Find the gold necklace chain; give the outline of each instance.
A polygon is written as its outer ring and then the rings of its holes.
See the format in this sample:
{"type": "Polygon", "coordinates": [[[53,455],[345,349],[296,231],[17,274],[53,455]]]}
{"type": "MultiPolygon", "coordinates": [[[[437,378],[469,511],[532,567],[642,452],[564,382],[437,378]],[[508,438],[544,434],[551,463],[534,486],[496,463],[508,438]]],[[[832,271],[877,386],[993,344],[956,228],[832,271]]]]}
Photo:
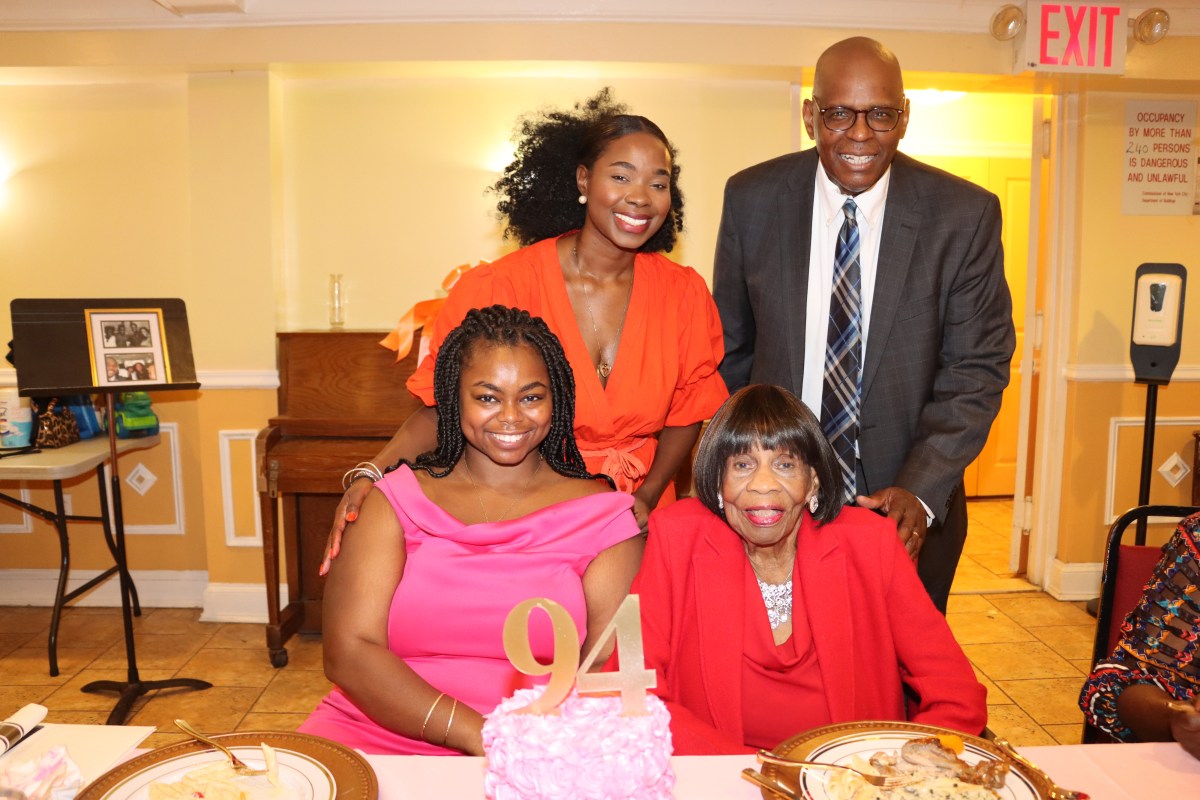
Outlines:
{"type": "MultiPolygon", "coordinates": [[[[594,332],[594,342],[598,352],[599,362],[596,366],[596,371],[601,380],[606,382],[611,373],[613,365],[604,358],[604,354],[590,300],[590,291],[587,285],[577,254],[577,245],[573,245],[571,251],[573,263],[576,269],[585,297],[585,306],[594,332]]],[[[617,347],[619,351],[621,334],[632,292],[632,285],[628,296],[627,295],[616,334],[617,347]]]]}
{"type": "MultiPolygon", "coordinates": [[[[503,521],[513,509],[522,499],[540,470],[544,460],[539,452],[537,466],[516,497],[494,522],[503,521]]],[[[493,522],[487,512],[481,497],[479,488],[473,477],[472,473],[465,457],[461,460],[467,476],[475,491],[475,495],[485,521],[489,524],[493,522]]]]}

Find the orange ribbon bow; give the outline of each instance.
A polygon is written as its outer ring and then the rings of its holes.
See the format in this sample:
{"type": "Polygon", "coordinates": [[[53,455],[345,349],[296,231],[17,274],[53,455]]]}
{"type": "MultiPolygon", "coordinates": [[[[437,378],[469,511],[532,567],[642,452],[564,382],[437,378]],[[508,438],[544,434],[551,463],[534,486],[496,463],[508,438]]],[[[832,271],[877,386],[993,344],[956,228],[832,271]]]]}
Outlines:
{"type": "MultiPolygon", "coordinates": [[[[403,314],[396,328],[378,343],[384,347],[396,351],[396,363],[401,361],[411,352],[417,328],[427,330],[445,303],[445,296],[418,302],[403,314]]],[[[444,291],[448,292],[463,273],[472,268],[471,264],[462,264],[451,270],[442,281],[441,286],[444,291]]]]}

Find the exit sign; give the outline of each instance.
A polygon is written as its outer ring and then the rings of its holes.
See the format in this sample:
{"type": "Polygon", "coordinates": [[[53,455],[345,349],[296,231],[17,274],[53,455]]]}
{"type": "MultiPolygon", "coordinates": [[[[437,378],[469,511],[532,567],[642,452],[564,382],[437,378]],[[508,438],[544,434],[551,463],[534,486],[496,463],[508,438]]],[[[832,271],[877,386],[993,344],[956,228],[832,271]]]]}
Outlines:
{"type": "Polygon", "coordinates": [[[1111,3],[1088,3],[1046,2],[1031,0],[1026,7],[1027,30],[1023,66],[1034,71],[1115,74],[1124,74],[1128,26],[1123,5],[1111,3]]]}

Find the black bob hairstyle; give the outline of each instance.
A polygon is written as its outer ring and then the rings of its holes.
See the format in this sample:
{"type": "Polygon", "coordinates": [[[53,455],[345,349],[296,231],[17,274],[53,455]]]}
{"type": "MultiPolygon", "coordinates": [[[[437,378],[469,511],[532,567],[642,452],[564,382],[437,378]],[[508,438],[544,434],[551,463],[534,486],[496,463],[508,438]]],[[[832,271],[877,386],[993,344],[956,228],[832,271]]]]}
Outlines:
{"type": "Polygon", "coordinates": [[[814,470],[818,481],[818,510],[813,518],[819,523],[829,522],[838,516],[843,505],[843,483],[837,458],[813,413],[795,395],[780,387],[764,384],[753,384],[738,390],[715,413],[699,442],[693,471],[697,495],[708,509],[719,516],[724,516],[719,504],[727,461],[732,456],[746,454],[756,447],[790,452],[814,470]]]}
{"type": "Polygon", "coordinates": [[[547,464],[558,473],[569,477],[592,478],[578,449],[573,432],[575,401],[573,374],[560,342],[541,318],[533,316],[524,310],[495,305],[486,308],[470,310],[460,324],[447,335],[437,355],[434,373],[434,396],[438,414],[437,431],[438,444],[435,450],[420,455],[415,462],[400,460],[414,469],[421,469],[438,478],[448,475],[461,458],[467,443],[462,430],[460,390],[461,374],[469,359],[480,356],[488,347],[512,347],[527,345],[538,351],[547,368],[552,405],[551,427],[538,449],[547,464]]]}
{"type": "Polygon", "coordinates": [[[610,89],[605,88],[588,100],[576,104],[572,110],[544,110],[519,121],[516,156],[490,190],[499,196],[497,211],[508,221],[503,235],[525,246],[583,228],[587,207],[578,203],[577,168],[581,165],[591,170],[597,159],[611,143],[627,135],[645,131],[663,143],[671,157],[670,195],[671,210],[661,227],[638,249],[642,252],[670,252],[674,247],[678,232],[682,231],[684,199],[680,188],[677,152],[659,126],[646,117],[629,114],[626,107],[613,101],[610,89]]]}

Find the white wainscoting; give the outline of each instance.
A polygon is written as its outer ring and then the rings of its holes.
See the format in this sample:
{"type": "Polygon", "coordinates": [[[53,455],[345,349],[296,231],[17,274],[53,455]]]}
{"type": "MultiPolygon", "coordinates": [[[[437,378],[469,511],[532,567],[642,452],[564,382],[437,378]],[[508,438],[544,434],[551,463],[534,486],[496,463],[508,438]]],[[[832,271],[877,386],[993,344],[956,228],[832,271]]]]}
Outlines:
{"type": "MultiPolygon", "coordinates": [[[[206,622],[267,623],[268,618],[266,600],[266,589],[264,584],[244,584],[227,583],[223,584],[209,584],[204,593],[204,598],[200,620],[206,622]]],[[[281,608],[285,608],[289,601],[288,588],[285,584],[280,587],[281,601],[281,608]]]]}
{"type": "Polygon", "coordinates": [[[1051,562],[1045,591],[1055,598],[1062,601],[1077,601],[1088,600],[1099,596],[1103,566],[1101,562],[1066,563],[1056,558],[1051,562]]]}
{"type": "MultiPolygon", "coordinates": [[[[142,608],[202,608],[200,620],[206,622],[253,623],[264,625],[267,621],[266,591],[264,584],[210,584],[204,571],[152,571],[134,570],[132,574],[142,608]]],[[[15,606],[52,607],[59,571],[50,569],[0,569],[0,606],[15,606]]],[[[117,608],[121,605],[116,575],[68,605],[117,608]]],[[[101,570],[81,570],[71,570],[67,588],[68,592],[99,574],[101,570]]],[[[281,586],[281,608],[289,602],[287,585],[281,586]]]]}
{"type": "Polygon", "coordinates": [[[225,543],[231,547],[262,547],[262,525],[260,505],[257,501],[257,481],[256,477],[257,459],[256,448],[257,430],[219,430],[220,467],[225,543]],[[237,486],[249,492],[254,518],[254,530],[252,535],[238,535],[235,508],[235,497],[237,486]],[[237,478],[231,448],[232,441],[246,441],[250,442],[248,462],[239,462],[236,467],[237,478]]]}
{"type": "MultiPolygon", "coordinates": [[[[1138,417],[1111,417],[1110,422],[1106,470],[1105,501],[1104,507],[1106,516],[1105,524],[1110,525],[1129,508],[1115,508],[1119,436],[1122,428],[1133,428],[1143,432],[1145,423],[1143,415],[1138,417]]],[[[1163,428],[1179,427],[1191,432],[1200,426],[1200,417],[1170,417],[1158,416],[1155,421],[1156,441],[1162,438],[1159,433],[1163,428]]],[[[1148,520],[1153,523],[1178,523],[1178,518],[1166,517],[1152,517],[1148,520]]],[[[1157,462],[1152,463],[1151,488],[1154,480],[1163,480],[1157,471],[1161,464],[1157,462]]],[[[1190,468],[1192,455],[1179,453],[1190,468]]],[[[1138,452],[1140,465],[1141,448],[1138,452]]]]}
{"type": "MultiPolygon", "coordinates": [[[[201,607],[208,583],[207,571],[156,570],[136,570],[131,572],[141,606],[148,608],[178,608],[201,607]]],[[[53,606],[59,571],[55,569],[0,569],[0,606],[53,606]]],[[[120,599],[117,578],[114,574],[110,579],[73,601],[70,605],[108,607],[120,607],[120,599]]],[[[104,570],[71,569],[66,590],[80,586],[104,570]]]]}
{"type": "MultiPolygon", "coordinates": [[[[171,466],[171,483],[173,519],[167,523],[133,524],[126,522],[124,527],[126,535],[181,535],[185,534],[184,523],[184,495],[179,442],[179,424],[175,422],[160,422],[161,443],[167,445],[171,466]]],[[[133,451],[120,458],[120,470],[123,480],[136,467],[138,451],[133,451]]],[[[105,485],[110,507],[112,506],[111,485],[105,485]]],[[[122,498],[130,490],[123,487],[122,498]]]]}
{"type": "MultiPolygon", "coordinates": [[[[27,512],[22,510],[20,524],[0,524],[0,534],[29,534],[33,532],[32,519],[32,515],[27,512]]],[[[30,503],[32,496],[28,488],[22,482],[22,487],[16,496],[24,502],[30,503]]],[[[5,507],[12,507],[15,511],[16,507],[5,504],[5,507]]]]}

